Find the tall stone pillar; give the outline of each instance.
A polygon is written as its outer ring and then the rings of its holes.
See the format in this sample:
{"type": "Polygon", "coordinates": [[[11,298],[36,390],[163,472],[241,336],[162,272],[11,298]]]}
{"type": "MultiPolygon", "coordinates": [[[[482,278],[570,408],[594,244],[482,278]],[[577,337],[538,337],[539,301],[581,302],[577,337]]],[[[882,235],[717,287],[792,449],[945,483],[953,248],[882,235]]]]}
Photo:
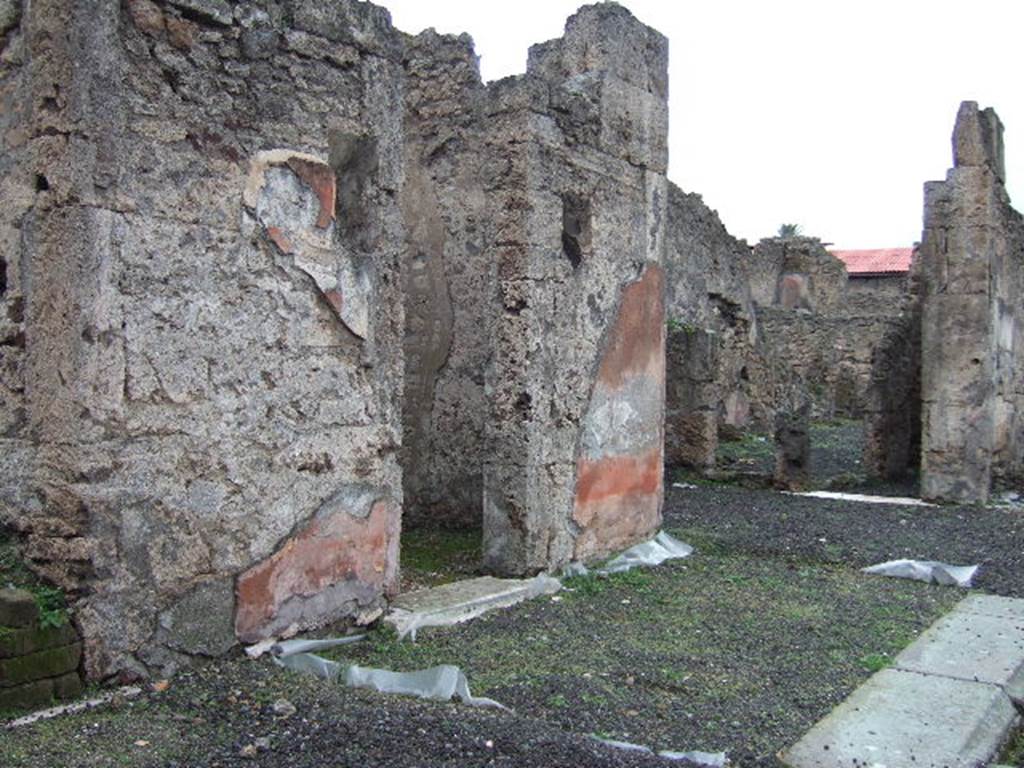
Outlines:
{"type": "Polygon", "coordinates": [[[1001,124],[993,109],[979,110],[975,102],[961,104],[953,136],[954,164],[945,181],[926,184],[924,230],[921,247],[923,291],[922,324],[922,493],[925,498],[964,502],[983,502],[988,498],[994,476],[1016,473],[1021,460],[1013,438],[1019,411],[1017,383],[1020,371],[1020,323],[1014,308],[1020,297],[1022,231],[1021,216],[1010,207],[1006,191],[1001,124]]]}
{"type": "Polygon", "coordinates": [[[564,37],[531,48],[527,74],[491,86],[484,178],[494,218],[492,239],[501,303],[487,385],[489,404],[484,481],[484,553],[487,566],[500,573],[520,574],[558,567],[574,559],[593,559],[650,536],[661,524],[665,330],[662,275],[667,195],[667,40],[617,5],[585,6],[568,21],[564,37]]]}

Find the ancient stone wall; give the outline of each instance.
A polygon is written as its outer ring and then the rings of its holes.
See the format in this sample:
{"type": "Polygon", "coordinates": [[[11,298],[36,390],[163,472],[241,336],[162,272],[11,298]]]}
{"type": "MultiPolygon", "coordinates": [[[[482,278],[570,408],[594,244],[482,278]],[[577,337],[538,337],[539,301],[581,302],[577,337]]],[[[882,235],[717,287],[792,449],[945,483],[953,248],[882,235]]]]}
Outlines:
{"type": "Polygon", "coordinates": [[[709,470],[715,466],[723,385],[720,362],[722,352],[717,333],[691,324],[676,329],[670,323],[666,343],[666,396],[665,461],[668,466],[684,466],[709,470]]]}
{"type": "Polygon", "coordinates": [[[908,278],[906,273],[874,277],[851,275],[847,283],[848,295],[851,299],[860,294],[866,294],[880,301],[897,298],[908,292],[908,278]]]}
{"type": "Polygon", "coordinates": [[[0,519],[27,535],[27,553],[41,572],[73,593],[89,675],[174,668],[188,654],[218,655],[235,643],[326,619],[371,613],[396,584],[398,527],[402,496],[399,462],[403,315],[398,263],[405,243],[397,194],[403,179],[401,42],[382,10],[363,3],[268,2],[232,5],[220,0],[33,1],[4,41],[4,196],[0,224],[7,270],[3,295],[5,323],[17,321],[4,352],[0,519]]]}
{"type": "Polygon", "coordinates": [[[922,261],[916,252],[906,281],[907,291],[900,299],[902,312],[883,327],[872,353],[870,374],[864,397],[865,444],[863,466],[872,477],[897,479],[917,471],[920,461],[921,433],[921,283],[922,261]]]}
{"type": "Polygon", "coordinates": [[[786,391],[788,378],[800,383],[809,393],[812,419],[828,419],[839,417],[861,418],[867,406],[876,350],[881,341],[902,325],[907,311],[905,296],[882,302],[874,294],[849,291],[846,271],[841,262],[826,251],[815,238],[772,238],[763,241],[754,249],[750,278],[763,350],[775,363],[775,391],[786,391]]]}
{"type": "Polygon", "coordinates": [[[527,573],[605,554],[651,535],[661,520],[664,363],[663,257],[666,221],[667,41],[614,4],[587,6],[567,22],[565,37],[531,48],[527,73],[490,86],[483,176],[495,232],[490,257],[496,262],[502,310],[497,320],[487,385],[491,395],[484,469],[484,563],[500,573],[527,573]]]}
{"type": "MultiPolygon", "coordinates": [[[[694,426],[713,411],[719,424],[734,431],[751,428],[771,429],[771,360],[760,352],[761,338],[750,289],[751,248],[728,233],[716,213],[707,207],[698,194],[686,193],[670,183],[666,269],[666,306],[670,333],[694,331],[712,333],[714,341],[715,386],[684,394],[678,382],[685,380],[702,380],[707,374],[707,360],[686,338],[669,345],[667,409],[671,416],[669,430],[690,420],[694,426]]],[[[671,436],[667,441],[677,459],[676,449],[682,447],[681,439],[671,436]]],[[[705,443],[705,449],[714,452],[714,443],[705,443]]]]}
{"type": "Polygon", "coordinates": [[[194,655],[218,655],[235,644],[338,618],[370,620],[397,584],[400,515],[407,499],[414,523],[485,525],[487,562],[495,571],[523,573],[599,556],[647,537],[660,525],[664,388],[663,258],[667,199],[667,43],[616,5],[585,7],[568,22],[565,38],[533,48],[527,75],[483,87],[469,38],[396,33],[383,10],[360,2],[177,0],[37,1],[2,17],[3,166],[0,407],[0,523],[20,530],[35,569],[70,592],[89,675],[167,673],[194,655]]]}
{"type": "Polygon", "coordinates": [[[961,104],[953,135],[954,165],[943,182],[929,182],[925,188],[925,220],[921,247],[923,291],[922,328],[922,492],[925,498],[972,502],[986,501],[994,482],[1015,482],[1021,478],[1022,447],[1019,436],[1021,424],[1022,336],[1024,320],[1018,310],[1024,263],[1024,220],[1011,206],[1005,189],[1002,126],[993,109],[980,110],[975,102],[961,104]]]}
{"type": "Polygon", "coordinates": [[[484,384],[494,326],[499,311],[495,262],[487,246],[490,240],[489,215],[481,179],[485,95],[470,37],[439,36],[430,29],[405,43],[406,97],[406,179],[401,195],[408,247],[403,274],[406,307],[403,465],[405,494],[404,524],[480,528],[482,520],[482,459],[487,408],[484,384]]]}

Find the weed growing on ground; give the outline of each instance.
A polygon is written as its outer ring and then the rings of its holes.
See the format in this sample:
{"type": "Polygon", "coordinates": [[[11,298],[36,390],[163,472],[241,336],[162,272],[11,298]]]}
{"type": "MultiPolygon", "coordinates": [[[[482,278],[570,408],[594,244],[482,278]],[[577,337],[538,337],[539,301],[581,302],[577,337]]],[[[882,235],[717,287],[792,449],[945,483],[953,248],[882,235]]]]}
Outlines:
{"type": "Polygon", "coordinates": [[[1017,732],[1010,740],[1001,758],[997,762],[1000,764],[1011,766],[1020,766],[1024,765],[1024,728],[1020,728],[1017,732]]]}
{"type": "Polygon", "coordinates": [[[890,666],[891,660],[887,654],[881,653],[871,653],[860,658],[859,662],[862,668],[869,672],[874,673],[878,672],[890,666]]]}
{"type": "Polygon", "coordinates": [[[34,596],[39,609],[39,620],[42,627],[58,627],[67,622],[69,617],[64,593],[61,589],[45,584],[29,570],[13,536],[0,527],[0,587],[13,587],[27,590],[34,596]]]}
{"type": "Polygon", "coordinates": [[[460,531],[419,529],[410,529],[401,533],[401,559],[403,579],[417,586],[435,586],[471,576],[476,574],[480,565],[482,532],[478,530],[460,531]]]}

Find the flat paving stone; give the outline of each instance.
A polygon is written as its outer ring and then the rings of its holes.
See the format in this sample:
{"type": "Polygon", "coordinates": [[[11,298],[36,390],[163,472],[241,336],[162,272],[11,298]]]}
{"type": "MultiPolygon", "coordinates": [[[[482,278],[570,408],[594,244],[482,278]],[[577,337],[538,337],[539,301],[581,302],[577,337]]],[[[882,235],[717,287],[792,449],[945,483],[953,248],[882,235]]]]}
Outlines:
{"type": "Polygon", "coordinates": [[[951,677],[963,680],[989,683],[1006,688],[1019,682],[1024,676],[1024,622],[1016,622],[1004,618],[955,610],[938,620],[915,641],[896,657],[893,666],[897,669],[951,677]]]}
{"type": "Polygon", "coordinates": [[[836,766],[854,766],[896,768],[972,768],[986,764],[995,757],[1007,733],[1019,720],[1014,705],[999,686],[895,669],[878,672],[827,716],[813,727],[800,741],[781,756],[784,763],[794,768],[832,768],[836,766]]]}
{"type": "Polygon", "coordinates": [[[1024,599],[998,596],[977,594],[967,597],[955,606],[954,611],[999,617],[1024,622],[1024,599]]]}

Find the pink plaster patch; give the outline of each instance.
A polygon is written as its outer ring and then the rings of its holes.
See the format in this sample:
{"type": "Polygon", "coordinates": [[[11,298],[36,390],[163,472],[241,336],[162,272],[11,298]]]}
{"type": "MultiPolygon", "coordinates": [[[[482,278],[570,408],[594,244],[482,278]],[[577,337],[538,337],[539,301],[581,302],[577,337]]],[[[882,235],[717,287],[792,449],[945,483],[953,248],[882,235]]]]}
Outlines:
{"type": "Polygon", "coordinates": [[[662,448],[657,447],[642,455],[616,456],[593,460],[581,459],[578,463],[577,493],[573,518],[583,529],[575,544],[575,558],[583,560],[625,548],[653,534],[660,523],[663,463],[662,448]]]}
{"type": "Polygon", "coordinates": [[[316,224],[317,228],[326,229],[335,218],[336,182],[333,170],[330,166],[323,163],[316,163],[298,158],[290,158],[287,163],[289,168],[312,189],[318,198],[320,207],[316,224]]]}
{"type": "Polygon", "coordinates": [[[292,254],[293,250],[292,245],[282,230],[278,227],[271,226],[266,229],[268,237],[275,243],[282,253],[287,254],[292,254]]]}
{"type": "Polygon", "coordinates": [[[338,315],[341,317],[343,302],[343,296],[340,290],[336,289],[332,289],[324,292],[324,296],[328,302],[338,315]]]}
{"type": "MultiPolygon", "coordinates": [[[[575,542],[575,559],[588,559],[627,547],[652,535],[660,524],[663,495],[663,439],[640,444],[630,453],[620,447],[604,455],[580,456],[577,461],[576,486],[573,519],[582,529],[575,542]]],[[[660,267],[651,264],[641,278],[624,289],[618,315],[609,337],[593,396],[611,399],[628,397],[626,387],[631,382],[647,380],[647,391],[664,393],[665,369],[665,331],[663,293],[663,273],[660,267]]],[[[650,413],[659,423],[646,425],[652,434],[663,435],[660,410],[650,413]]]]}
{"type": "MultiPolygon", "coordinates": [[[[362,520],[341,509],[311,522],[270,557],[246,571],[238,579],[236,590],[237,601],[235,623],[236,634],[245,643],[273,634],[275,622],[286,603],[293,605],[338,585],[352,585],[352,593],[384,595],[390,593],[397,584],[399,510],[394,502],[379,500],[374,502],[367,517],[362,520]]],[[[314,624],[317,616],[299,615],[299,620],[314,624]]],[[[329,611],[331,607],[312,603],[317,611],[329,611]]],[[[336,618],[327,615],[319,618],[336,618]]]]}

